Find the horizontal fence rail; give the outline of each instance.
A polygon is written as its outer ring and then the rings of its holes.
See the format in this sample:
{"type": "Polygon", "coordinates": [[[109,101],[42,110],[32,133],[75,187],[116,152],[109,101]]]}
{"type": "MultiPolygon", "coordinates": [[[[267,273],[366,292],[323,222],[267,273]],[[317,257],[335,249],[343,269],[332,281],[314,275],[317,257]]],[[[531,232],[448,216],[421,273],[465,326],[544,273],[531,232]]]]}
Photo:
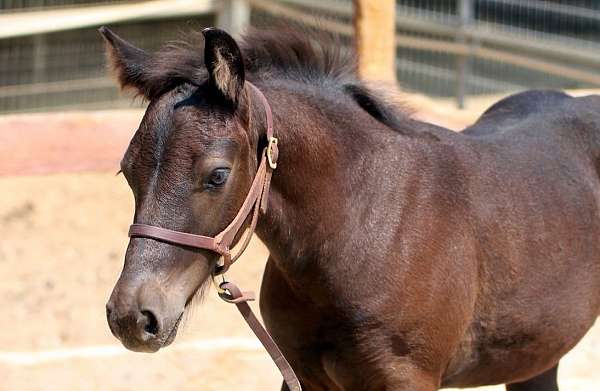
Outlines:
{"type": "Polygon", "coordinates": [[[111,25],[119,33],[145,49],[156,50],[163,41],[179,38],[184,30],[215,24],[216,16],[222,11],[223,2],[215,0],[157,0],[144,2],[118,1],[93,1],[73,7],[55,6],[55,2],[46,2],[39,0],[33,11],[21,12],[0,12],[0,113],[23,112],[45,110],[61,110],[98,109],[122,107],[139,107],[142,102],[132,100],[125,95],[120,94],[113,79],[108,76],[105,61],[103,41],[96,30],[100,25],[111,25]],[[38,6],[43,3],[53,4],[48,9],[38,6]]]}
{"type": "Polygon", "coordinates": [[[126,21],[167,19],[185,16],[207,14],[215,11],[218,6],[218,2],[214,0],[157,0],[141,3],[91,6],[74,9],[61,9],[33,12],[0,14],[0,39],[34,35],[59,31],[78,29],[126,21]]]}

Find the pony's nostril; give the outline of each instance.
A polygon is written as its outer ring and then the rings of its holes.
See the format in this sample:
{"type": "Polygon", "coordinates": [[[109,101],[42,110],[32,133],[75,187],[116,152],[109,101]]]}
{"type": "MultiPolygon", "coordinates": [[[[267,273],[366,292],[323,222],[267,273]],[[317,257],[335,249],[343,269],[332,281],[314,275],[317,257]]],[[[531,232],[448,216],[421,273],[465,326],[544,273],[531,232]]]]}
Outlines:
{"type": "Polygon", "coordinates": [[[108,320],[110,321],[111,315],[113,310],[112,309],[110,305],[108,303],[106,306],[106,315],[108,320]]]}
{"type": "Polygon", "coordinates": [[[141,312],[141,313],[144,319],[144,331],[152,335],[157,335],[159,331],[158,322],[156,317],[151,311],[145,310],[141,312]]]}

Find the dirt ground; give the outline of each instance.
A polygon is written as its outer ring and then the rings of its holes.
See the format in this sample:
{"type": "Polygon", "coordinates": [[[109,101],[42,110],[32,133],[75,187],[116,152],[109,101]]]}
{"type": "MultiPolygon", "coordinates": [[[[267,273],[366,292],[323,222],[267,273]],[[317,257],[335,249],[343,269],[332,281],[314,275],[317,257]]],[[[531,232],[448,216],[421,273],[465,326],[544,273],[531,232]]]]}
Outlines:
{"type": "MultiPolygon", "coordinates": [[[[227,389],[244,384],[243,389],[263,390],[278,382],[278,374],[260,349],[247,341],[253,341],[251,333],[244,327],[234,307],[223,303],[211,291],[183,330],[175,347],[154,355],[129,353],[119,346],[107,327],[104,311],[104,304],[120,271],[127,241],[126,229],[131,220],[132,198],[123,178],[108,174],[81,174],[38,177],[6,177],[0,179],[0,282],[0,330],[0,390],[126,390],[206,390],[227,389]],[[233,337],[242,338],[242,342],[225,349],[218,347],[218,341],[233,337]],[[217,348],[186,346],[195,341],[217,341],[217,348]],[[31,361],[15,362],[19,357],[6,352],[26,352],[23,356],[31,361]],[[241,368],[235,375],[229,374],[231,368],[241,368]],[[45,351],[47,357],[34,355],[45,351]]],[[[249,250],[247,259],[231,273],[242,286],[257,287],[266,255],[264,247],[257,241],[249,250]]]]}
{"type": "MultiPolygon", "coordinates": [[[[80,115],[63,115],[59,118],[33,117],[37,124],[61,123],[70,129],[76,126],[94,130],[87,133],[88,149],[75,149],[74,139],[36,129],[33,134],[31,123],[21,117],[0,118],[0,211],[0,331],[0,390],[194,390],[222,390],[235,388],[245,390],[279,390],[280,376],[233,306],[221,302],[212,288],[189,317],[173,346],[153,355],[132,353],[123,349],[110,333],[105,319],[104,305],[119,274],[128,238],[126,232],[132,216],[132,197],[123,177],[114,175],[122,149],[139,119],[140,112],[119,113],[119,126],[107,133],[101,133],[103,125],[118,122],[102,114],[85,118],[80,115]],[[31,157],[43,144],[55,143],[45,158],[39,156],[32,162],[31,157]],[[19,137],[14,137],[15,124],[19,124],[19,137]],[[98,142],[105,147],[94,148],[98,142]],[[81,171],[100,170],[95,173],[81,171]]],[[[579,391],[600,390],[600,325],[597,324],[577,347],[563,359],[559,375],[562,390],[579,391]]],[[[256,239],[229,275],[245,289],[258,289],[266,257],[265,247],[256,239]]],[[[417,116],[458,128],[469,122],[475,114],[466,112],[448,119],[449,106],[440,103],[430,110],[417,112],[417,116]]],[[[414,100],[419,108],[431,102],[414,100]]],[[[499,390],[503,387],[491,387],[486,390],[499,390]]]]}

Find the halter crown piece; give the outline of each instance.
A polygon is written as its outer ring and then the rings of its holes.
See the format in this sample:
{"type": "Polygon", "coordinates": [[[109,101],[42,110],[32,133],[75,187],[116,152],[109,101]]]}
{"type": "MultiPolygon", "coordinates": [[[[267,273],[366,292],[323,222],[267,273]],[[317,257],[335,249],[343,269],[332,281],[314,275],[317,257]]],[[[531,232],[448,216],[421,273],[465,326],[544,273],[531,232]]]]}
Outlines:
{"type": "MultiPolygon", "coordinates": [[[[128,237],[138,237],[152,239],[167,243],[212,251],[220,255],[222,261],[215,271],[215,275],[223,275],[246,249],[254,232],[260,210],[265,214],[268,204],[268,197],[272,173],[276,167],[279,154],[278,147],[278,140],[274,135],[272,110],[265,96],[255,85],[247,81],[245,83],[256,93],[263,104],[266,116],[266,133],[268,144],[263,150],[258,168],[248,193],[237,214],[228,226],[214,237],[204,236],[176,231],[156,226],[141,224],[132,224],[129,229],[128,237]],[[252,211],[252,218],[248,233],[239,251],[235,256],[231,255],[231,246],[241,228],[252,211]]],[[[280,371],[288,388],[293,391],[301,391],[301,385],[293,370],[270,335],[253,313],[247,301],[255,300],[253,292],[243,292],[234,284],[223,279],[222,283],[216,283],[219,296],[227,302],[235,304],[249,326],[261,342],[280,371]]]]}

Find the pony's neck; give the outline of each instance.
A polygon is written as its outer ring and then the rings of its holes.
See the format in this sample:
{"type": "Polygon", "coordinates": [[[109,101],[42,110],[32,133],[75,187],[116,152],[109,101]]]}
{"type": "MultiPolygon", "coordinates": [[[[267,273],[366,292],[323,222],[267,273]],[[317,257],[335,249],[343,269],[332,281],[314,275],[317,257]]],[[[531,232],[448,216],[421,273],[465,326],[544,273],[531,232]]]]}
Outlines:
{"type": "Polygon", "coordinates": [[[364,188],[363,181],[370,163],[368,155],[387,142],[386,137],[398,137],[388,130],[381,132],[383,126],[343,96],[319,96],[316,87],[299,87],[292,90],[286,86],[278,88],[261,87],[272,106],[276,136],[279,140],[280,153],[278,166],[273,175],[267,214],[261,218],[257,230],[259,236],[267,246],[274,262],[283,272],[298,281],[304,276],[319,272],[323,264],[332,267],[331,263],[340,252],[338,247],[346,245],[340,234],[348,227],[348,213],[360,214],[359,205],[366,207],[364,202],[357,202],[364,188]]]}

